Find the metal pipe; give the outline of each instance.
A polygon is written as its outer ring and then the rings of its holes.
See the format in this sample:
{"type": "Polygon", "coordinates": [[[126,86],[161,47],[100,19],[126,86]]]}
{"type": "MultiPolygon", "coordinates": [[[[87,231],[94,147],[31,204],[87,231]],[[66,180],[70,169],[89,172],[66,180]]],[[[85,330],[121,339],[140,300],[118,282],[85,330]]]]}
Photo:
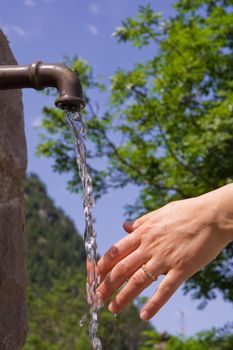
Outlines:
{"type": "Polygon", "coordinates": [[[80,110],[85,107],[85,102],[83,101],[82,88],[80,80],[77,74],[62,64],[45,64],[39,61],[31,64],[32,65],[22,65],[0,66],[0,90],[28,88],[33,88],[37,90],[41,90],[47,87],[55,87],[59,92],[60,96],[56,99],[55,104],[58,108],[71,111],[80,110]]]}

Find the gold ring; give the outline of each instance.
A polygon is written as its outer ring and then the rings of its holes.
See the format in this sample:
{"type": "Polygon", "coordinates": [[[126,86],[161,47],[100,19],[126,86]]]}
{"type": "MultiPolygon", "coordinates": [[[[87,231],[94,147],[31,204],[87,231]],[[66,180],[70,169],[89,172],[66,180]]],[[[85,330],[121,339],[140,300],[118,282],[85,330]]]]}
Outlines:
{"type": "Polygon", "coordinates": [[[144,263],[141,267],[147,277],[148,278],[153,281],[156,281],[157,279],[152,273],[148,271],[145,264],[144,263]]]}

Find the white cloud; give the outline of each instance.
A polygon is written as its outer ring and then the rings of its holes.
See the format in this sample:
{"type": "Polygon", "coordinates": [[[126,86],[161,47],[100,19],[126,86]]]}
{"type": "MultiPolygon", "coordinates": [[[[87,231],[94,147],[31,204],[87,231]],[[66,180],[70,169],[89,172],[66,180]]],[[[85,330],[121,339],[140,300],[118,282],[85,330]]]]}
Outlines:
{"type": "Polygon", "coordinates": [[[31,124],[33,128],[40,128],[42,125],[42,121],[41,117],[35,117],[32,122],[32,124],[31,124]]]}
{"type": "Polygon", "coordinates": [[[26,35],[26,31],[22,28],[18,26],[12,26],[13,31],[18,35],[22,37],[24,37],[26,35]]]}
{"type": "Polygon", "coordinates": [[[8,25],[1,22],[0,23],[0,27],[6,36],[7,35],[9,34],[9,26],[8,25]]]}
{"type": "Polygon", "coordinates": [[[33,0],[24,0],[24,4],[27,6],[35,6],[36,4],[37,3],[33,0]]]}
{"type": "Polygon", "coordinates": [[[99,6],[100,5],[95,4],[97,3],[92,3],[91,5],[90,3],[89,9],[90,13],[94,14],[95,15],[99,15],[103,13],[103,12],[99,6]]]}
{"type": "MultiPolygon", "coordinates": [[[[30,7],[32,7],[38,4],[39,1],[37,0],[24,0],[24,5],[30,7]]],[[[56,0],[40,0],[41,3],[48,3],[53,2],[56,0]]]]}
{"type": "Polygon", "coordinates": [[[22,27],[15,25],[9,25],[4,23],[0,21],[0,27],[5,34],[6,35],[8,36],[13,34],[14,33],[19,36],[21,37],[25,37],[27,34],[27,33],[22,27]]]}
{"type": "Polygon", "coordinates": [[[90,23],[87,23],[86,25],[88,30],[90,34],[95,36],[99,34],[99,32],[98,28],[94,25],[90,23]]]}

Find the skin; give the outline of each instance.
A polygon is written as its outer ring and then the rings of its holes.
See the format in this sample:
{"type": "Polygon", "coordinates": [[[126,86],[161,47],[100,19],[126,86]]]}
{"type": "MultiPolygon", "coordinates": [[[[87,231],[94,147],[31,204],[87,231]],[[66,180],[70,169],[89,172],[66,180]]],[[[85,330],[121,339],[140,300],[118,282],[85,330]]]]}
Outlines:
{"type": "Polygon", "coordinates": [[[143,307],[139,316],[144,320],[148,320],[153,317],[168,300],[182,283],[218,256],[225,246],[233,240],[233,183],[198,197],[174,202],[168,204],[139,218],[132,222],[125,223],[123,226],[128,235],[112,246],[101,258],[98,263],[99,272],[101,277],[101,282],[97,290],[98,299],[104,302],[115,295],[109,306],[109,311],[116,313],[120,312],[153,282],[145,273],[141,267],[145,263],[146,270],[152,274],[155,280],[159,275],[166,275],[152,297],[143,307]]]}

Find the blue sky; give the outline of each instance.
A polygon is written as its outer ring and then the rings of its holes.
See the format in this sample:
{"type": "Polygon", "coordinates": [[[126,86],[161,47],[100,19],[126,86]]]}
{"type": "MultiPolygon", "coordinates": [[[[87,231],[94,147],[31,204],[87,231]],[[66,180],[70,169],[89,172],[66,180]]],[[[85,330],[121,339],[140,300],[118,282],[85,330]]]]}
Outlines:
{"type": "MultiPolygon", "coordinates": [[[[113,0],[24,0],[1,0],[0,26],[6,34],[10,42],[11,47],[19,64],[28,64],[34,61],[39,60],[50,63],[59,62],[63,59],[64,55],[71,57],[78,55],[87,60],[94,67],[95,76],[108,83],[110,78],[118,67],[128,68],[132,67],[133,63],[154,54],[156,47],[145,50],[136,50],[125,44],[118,44],[112,35],[116,27],[121,25],[123,19],[136,13],[139,5],[143,5],[147,1],[113,0]]],[[[38,159],[35,155],[35,150],[38,139],[38,128],[34,128],[40,125],[41,111],[44,105],[53,105],[53,99],[44,96],[32,90],[24,90],[23,95],[25,119],[25,126],[28,148],[28,170],[37,173],[47,186],[48,192],[58,206],[62,208],[75,222],[81,234],[84,227],[81,198],[66,191],[67,176],[57,174],[52,172],[51,161],[46,159],[38,159]]],[[[196,309],[198,303],[191,301],[190,295],[184,297],[180,289],[176,294],[158,314],[153,319],[153,323],[159,331],[167,331],[177,335],[180,328],[180,311],[184,311],[184,330],[186,335],[215,326],[221,326],[226,322],[232,320],[232,306],[219,298],[208,305],[203,312],[196,309]]],[[[101,254],[112,244],[123,236],[122,223],[124,219],[124,205],[133,202],[137,195],[137,188],[130,186],[123,190],[112,191],[97,203],[95,211],[99,250],[101,254]]],[[[172,0],[150,0],[151,5],[167,17],[172,14],[172,0]]],[[[105,98],[98,95],[93,94],[93,98],[104,108],[105,98]]],[[[149,296],[153,294],[156,284],[146,290],[145,295],[149,296]]]]}

